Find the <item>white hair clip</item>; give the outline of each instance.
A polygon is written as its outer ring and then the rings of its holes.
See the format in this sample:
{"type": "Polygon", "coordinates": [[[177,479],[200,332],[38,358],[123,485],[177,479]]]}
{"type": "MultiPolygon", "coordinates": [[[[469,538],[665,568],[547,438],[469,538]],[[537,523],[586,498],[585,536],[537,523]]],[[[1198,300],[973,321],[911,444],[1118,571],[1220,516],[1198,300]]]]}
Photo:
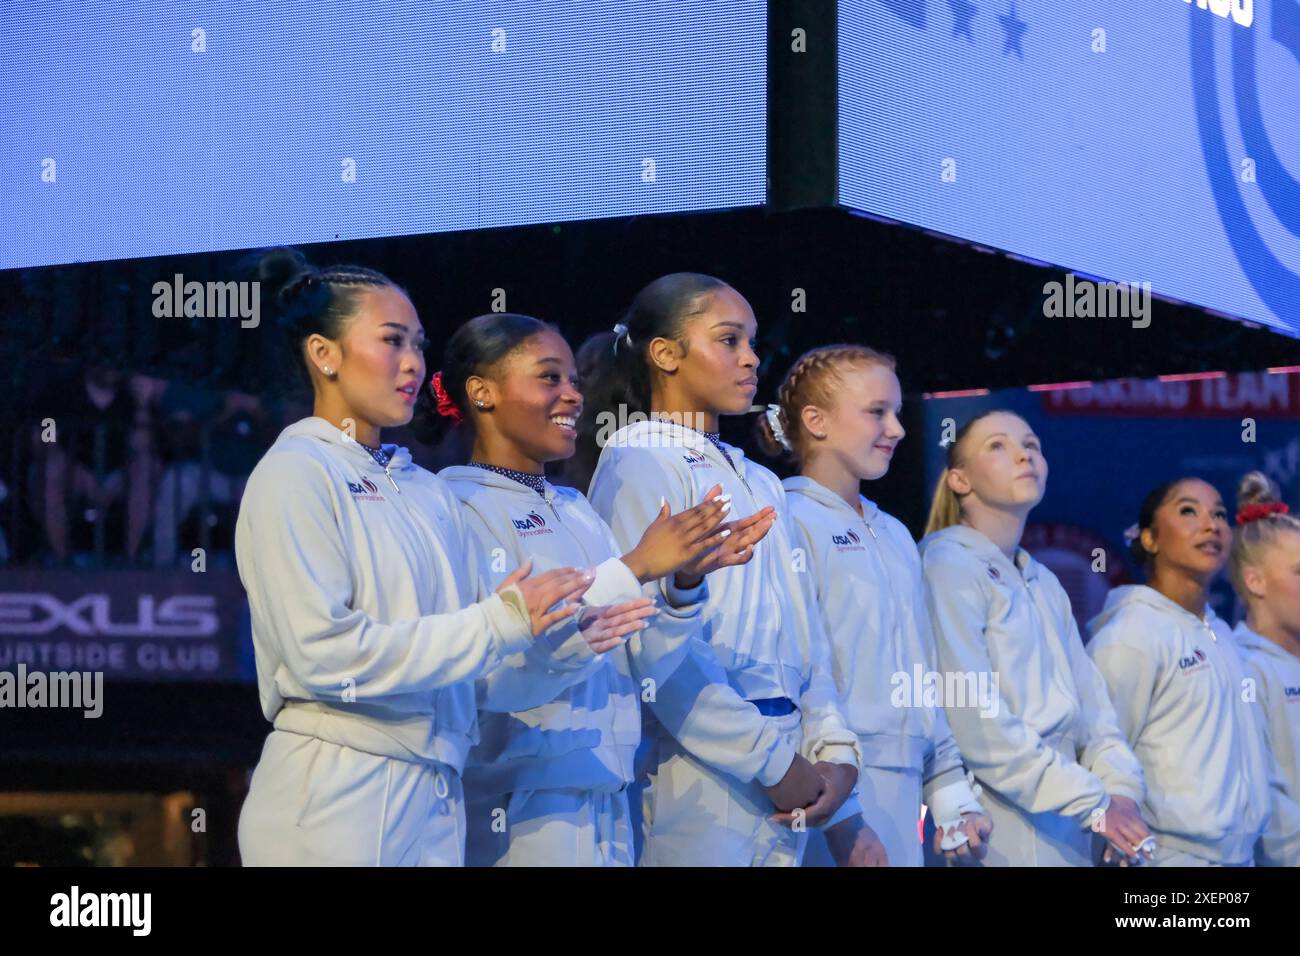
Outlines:
{"type": "Polygon", "coordinates": [[[1138,524],[1135,522],[1124,530],[1122,534],[1125,544],[1131,546],[1133,542],[1139,538],[1141,532],[1138,524]]]}
{"type": "Polygon", "coordinates": [[[620,322],[614,325],[612,330],[615,334],[616,338],[613,345],[614,351],[616,353],[620,341],[625,341],[630,346],[632,343],[628,328],[625,324],[620,322]]]}
{"type": "Polygon", "coordinates": [[[781,424],[780,419],[780,406],[776,404],[769,404],[765,413],[773,434],[780,445],[787,451],[791,451],[792,447],[786,436],[784,429],[781,424]]]}

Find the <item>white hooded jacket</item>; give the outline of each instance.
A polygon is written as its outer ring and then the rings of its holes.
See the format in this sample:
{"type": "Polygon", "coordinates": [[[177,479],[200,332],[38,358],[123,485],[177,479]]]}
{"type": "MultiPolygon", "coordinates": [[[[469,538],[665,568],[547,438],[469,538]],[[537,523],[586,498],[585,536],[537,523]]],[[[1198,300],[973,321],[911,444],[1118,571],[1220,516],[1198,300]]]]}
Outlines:
{"type": "Polygon", "coordinates": [[[917,705],[912,694],[898,692],[937,668],[917,547],[904,525],[860,494],[861,516],[835,493],[809,477],[795,476],[783,481],[790,513],[807,557],[807,569],[831,646],[834,676],[848,725],[858,736],[865,765],[921,772],[924,799],[939,819],[946,821],[979,807],[965,777],[965,769],[942,706],[917,705]]]}
{"type": "Polygon", "coordinates": [[[1270,815],[1268,768],[1251,705],[1242,700],[1245,674],[1230,628],[1208,606],[1202,619],[1147,585],[1117,587],[1108,596],[1102,612],[1088,624],[1092,637],[1088,650],[1106,681],[1126,737],[1144,767],[1147,789],[1142,811],[1162,847],[1227,864],[1247,863],[1270,815]]]}
{"type": "Polygon", "coordinates": [[[621,548],[633,546],[667,500],[674,513],[696,506],[715,483],[732,496],[733,516],[745,517],[771,504],[779,516],[748,564],[717,570],[710,575],[699,637],[673,678],[661,687],[650,706],[660,723],[695,757],[742,781],[756,780],[767,787],[780,781],[795,756],[772,720],[763,716],[746,701],[788,697],[799,707],[802,731],[800,751],[808,760],[862,765],[857,738],[845,723],[830,667],[829,647],[806,574],[794,570],[794,533],[780,481],[769,470],[746,460],[742,449],[725,445],[736,469],[704,434],[671,422],[651,419],[624,426],[604,444],[590,487],[592,507],[609,523],[621,548]]]}
{"type": "Polygon", "coordinates": [[[240,576],[248,595],[262,710],[277,729],[315,737],[366,752],[414,762],[441,762],[459,771],[476,736],[474,681],[532,644],[531,623],[522,595],[516,587],[478,602],[467,567],[476,562],[457,500],[439,478],[412,463],[406,448],[385,445],[392,458],[385,470],[366,451],[326,420],[312,416],[288,426],[250,474],[237,519],[235,549],[240,576]]]}
{"type": "Polygon", "coordinates": [[[1254,679],[1253,689],[1266,753],[1272,758],[1276,775],[1271,791],[1273,818],[1257,849],[1257,860],[1268,865],[1300,866],[1300,659],[1272,641],[1255,632],[1242,620],[1233,632],[1242,655],[1247,676],[1254,679]]]}
{"type": "Polygon", "coordinates": [[[1013,564],[989,538],[972,528],[958,525],[929,534],[920,543],[927,598],[940,669],[946,673],[995,677],[999,698],[994,717],[974,707],[947,706],[946,713],[961,754],[979,782],[1028,813],[1052,812],[1073,819],[1084,829],[1094,824],[1093,811],[1108,807],[1110,793],[1141,800],[1143,792],[1142,768],[1124,740],[1102,678],[1084,650],[1066,593],[1053,573],[1020,549],[1013,564]]]}
{"type": "Polygon", "coordinates": [[[686,593],[662,581],[643,586],[622,560],[609,528],[577,490],[545,484],[545,496],[504,475],[474,466],[453,466],[439,473],[463,504],[466,524],[484,564],[476,572],[490,591],[516,567],[531,559],[534,575],[562,566],[594,567],[597,578],[580,600],[590,606],[624,603],[644,595],[656,598],[657,614],[617,649],[596,656],[574,623],[552,628],[535,644],[477,682],[481,742],[472,751],[464,773],[467,794],[501,794],[523,789],[567,788],[615,791],[633,781],[633,758],[641,737],[640,702],[641,679],[666,680],[685,654],[687,639],[699,620],[699,600],[707,591],[705,585],[686,593]]]}

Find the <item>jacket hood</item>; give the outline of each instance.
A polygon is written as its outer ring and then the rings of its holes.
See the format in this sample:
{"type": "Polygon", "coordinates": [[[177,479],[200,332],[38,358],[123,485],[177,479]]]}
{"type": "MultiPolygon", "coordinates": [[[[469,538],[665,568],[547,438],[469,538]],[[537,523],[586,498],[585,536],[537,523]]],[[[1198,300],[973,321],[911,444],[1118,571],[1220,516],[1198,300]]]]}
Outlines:
{"type": "Polygon", "coordinates": [[[1037,578],[1039,564],[1024,548],[1018,548],[1015,562],[1011,561],[985,534],[964,525],[953,525],[927,535],[919,542],[918,547],[923,557],[928,548],[943,542],[950,542],[961,546],[992,567],[998,568],[1001,573],[1021,576],[1027,581],[1037,578]]]}
{"type": "MultiPolygon", "coordinates": [[[[487,487],[520,497],[525,500],[536,501],[538,496],[534,490],[509,477],[485,468],[469,465],[457,465],[446,467],[437,473],[439,478],[452,483],[465,482],[487,487]]],[[[550,501],[556,497],[557,492],[547,479],[545,486],[545,500],[550,501]]]]}
{"type": "MultiPolygon", "coordinates": [[[[355,441],[347,437],[343,431],[323,418],[313,416],[298,421],[286,427],[277,438],[276,443],[295,437],[305,437],[338,447],[343,454],[355,456],[362,462],[379,465],[367,450],[355,441]]],[[[401,471],[414,467],[408,448],[390,443],[382,443],[381,447],[390,455],[390,471],[401,471]]]]}
{"type": "MultiPolygon", "coordinates": [[[[703,451],[716,454],[716,446],[704,433],[671,421],[660,419],[650,419],[631,423],[617,430],[607,441],[607,445],[637,447],[679,447],[703,451]]],[[[743,449],[722,441],[738,470],[742,470],[745,455],[743,449]]]]}
{"type": "MultiPolygon", "coordinates": [[[[1184,608],[1154,589],[1146,585],[1126,585],[1115,588],[1109,592],[1102,610],[1088,625],[1090,633],[1095,634],[1108,623],[1123,609],[1134,606],[1144,606],[1175,618],[1184,618],[1197,621],[1196,617],[1184,608]]],[[[1216,618],[1214,611],[1207,604],[1205,622],[1211,625],[1216,618]]]]}
{"type": "MultiPolygon", "coordinates": [[[[857,520],[858,515],[849,504],[837,494],[813,479],[800,475],[784,479],[781,484],[789,494],[798,494],[829,508],[842,510],[847,516],[857,520]]],[[[860,493],[859,498],[863,511],[862,517],[869,523],[879,515],[879,507],[860,493]]]]}
{"type": "Polygon", "coordinates": [[[1286,661],[1294,661],[1295,657],[1285,649],[1251,629],[1244,620],[1239,622],[1233,632],[1234,637],[1241,648],[1254,650],[1265,653],[1286,661]]]}

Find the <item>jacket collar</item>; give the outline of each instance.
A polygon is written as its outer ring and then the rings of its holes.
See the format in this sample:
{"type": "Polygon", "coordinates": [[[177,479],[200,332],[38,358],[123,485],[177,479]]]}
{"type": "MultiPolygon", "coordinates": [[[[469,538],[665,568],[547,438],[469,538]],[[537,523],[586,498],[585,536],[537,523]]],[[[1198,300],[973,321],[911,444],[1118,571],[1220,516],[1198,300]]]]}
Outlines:
{"type": "MultiPolygon", "coordinates": [[[[449,482],[468,482],[517,496],[526,501],[536,502],[539,496],[533,489],[506,476],[490,470],[471,465],[448,466],[437,473],[438,477],[449,482]]],[[[547,479],[543,496],[548,503],[553,503],[556,496],[556,490],[547,479]]]]}
{"type": "Polygon", "coordinates": [[[1039,564],[1026,550],[1018,547],[1014,563],[983,533],[964,525],[954,525],[928,535],[922,542],[923,546],[932,540],[940,538],[956,542],[975,554],[996,572],[996,576],[1022,577],[1026,582],[1033,581],[1038,577],[1039,564]]]}
{"type": "MultiPolygon", "coordinates": [[[[607,439],[607,445],[635,447],[666,448],[679,448],[704,454],[720,467],[729,471],[731,467],[716,446],[704,433],[668,420],[650,419],[625,425],[607,439]]],[[[745,472],[745,456],[742,448],[721,442],[734,463],[736,472],[743,477],[745,472]]]]}
{"type": "MultiPolygon", "coordinates": [[[[370,453],[356,441],[352,439],[336,426],[321,417],[311,416],[290,424],[278,435],[277,442],[291,437],[302,436],[311,438],[335,447],[343,454],[378,467],[378,464],[370,453]]],[[[390,455],[390,470],[402,470],[413,466],[409,450],[405,447],[390,443],[382,443],[381,447],[390,455]]]]}
{"type": "Polygon", "coordinates": [[[1298,659],[1287,650],[1269,639],[1256,632],[1247,625],[1246,620],[1238,622],[1233,632],[1235,639],[1240,647],[1253,649],[1289,662],[1294,662],[1298,659]]]}
{"type": "MultiPolygon", "coordinates": [[[[813,479],[800,475],[784,479],[782,484],[788,493],[800,494],[829,508],[839,511],[854,520],[858,520],[859,516],[853,508],[837,494],[813,479]]],[[[880,510],[874,502],[859,493],[859,500],[863,510],[862,519],[870,523],[879,516],[880,510]]]]}

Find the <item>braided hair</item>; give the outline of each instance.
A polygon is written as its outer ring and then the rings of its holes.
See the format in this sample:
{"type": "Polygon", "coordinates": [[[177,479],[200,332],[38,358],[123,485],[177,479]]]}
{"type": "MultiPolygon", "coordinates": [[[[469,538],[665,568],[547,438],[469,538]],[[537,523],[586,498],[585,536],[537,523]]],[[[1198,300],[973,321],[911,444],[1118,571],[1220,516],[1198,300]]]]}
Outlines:
{"type": "Polygon", "coordinates": [[[774,458],[786,456],[795,463],[803,462],[810,448],[811,437],[802,422],[802,412],[805,407],[813,405],[828,409],[837,405],[837,394],[843,385],[844,370],[880,365],[895,371],[897,363],[893,356],[861,345],[851,344],[833,344],[812,349],[799,357],[788,370],[777,391],[777,411],[759,417],[756,425],[758,442],[764,453],[774,458]]]}
{"type": "Polygon", "coordinates": [[[307,339],[315,333],[332,340],[340,339],[347,325],[356,315],[361,294],[368,289],[391,288],[405,294],[405,290],[382,273],[358,265],[335,265],[320,269],[312,267],[298,250],[280,248],[269,251],[258,261],[256,273],[260,286],[263,313],[272,316],[283,337],[282,347],[293,355],[305,384],[310,387],[310,364],[303,349],[307,339]]]}

